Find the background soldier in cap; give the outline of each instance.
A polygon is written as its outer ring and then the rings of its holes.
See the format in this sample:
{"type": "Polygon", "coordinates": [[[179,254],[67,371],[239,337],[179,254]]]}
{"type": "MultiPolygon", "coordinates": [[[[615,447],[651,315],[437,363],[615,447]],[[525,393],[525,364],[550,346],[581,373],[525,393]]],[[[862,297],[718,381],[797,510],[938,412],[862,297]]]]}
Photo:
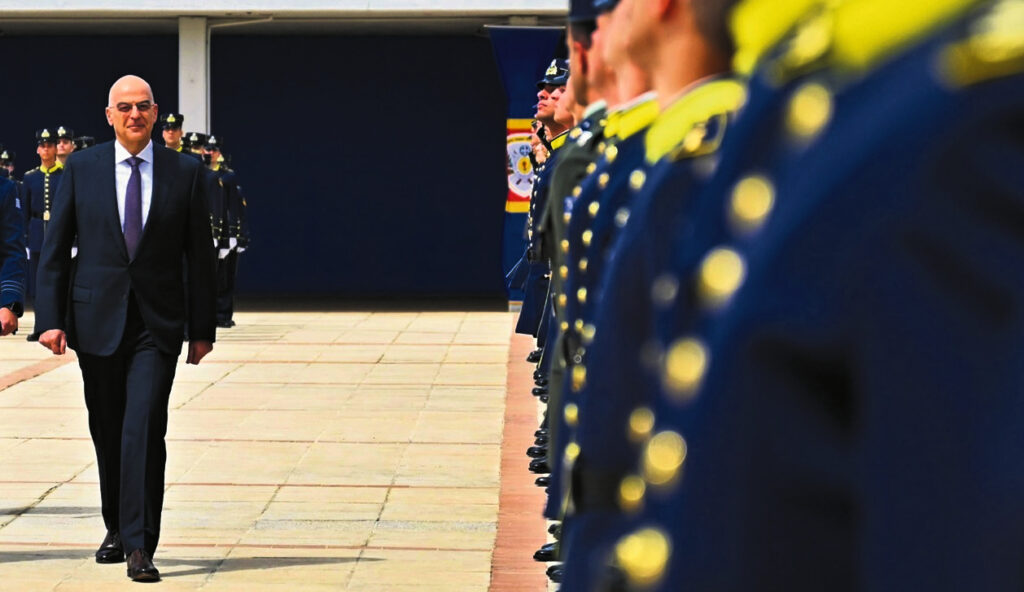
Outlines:
{"type": "Polygon", "coordinates": [[[95,145],[95,141],[94,137],[90,136],[80,136],[75,139],[75,150],[80,151],[95,145]]]}
{"type": "MultiPolygon", "coordinates": [[[[29,257],[28,294],[34,298],[39,258],[44,238],[45,229],[50,219],[53,198],[55,197],[63,167],[62,163],[57,160],[57,132],[47,128],[36,131],[37,153],[41,162],[39,166],[25,173],[23,180],[25,192],[25,205],[29,213],[28,244],[29,257]]],[[[27,336],[27,341],[38,341],[38,333],[34,332],[27,336]]]]}
{"type": "Polygon", "coordinates": [[[57,128],[56,157],[62,166],[66,163],[68,157],[76,149],[76,145],[74,141],[74,131],[70,128],[62,126],[57,128]]]}
{"type": "MultiPolygon", "coordinates": [[[[15,206],[22,217],[22,228],[25,235],[22,240],[23,244],[27,244],[27,231],[29,224],[29,219],[28,204],[25,198],[25,188],[23,182],[15,178],[15,163],[16,153],[12,150],[0,148],[0,176],[8,179],[15,184],[16,196],[15,206]]],[[[25,286],[27,290],[28,279],[26,270],[25,286]]]]}
{"type": "Polygon", "coordinates": [[[165,146],[180,152],[182,151],[182,138],[183,136],[182,127],[184,120],[184,116],[178,113],[169,113],[165,114],[161,114],[159,119],[162,130],[162,136],[165,146]]]}
{"type": "Polygon", "coordinates": [[[205,152],[210,158],[210,168],[217,176],[224,200],[222,223],[227,239],[227,253],[218,259],[217,323],[220,328],[234,327],[233,314],[234,303],[233,296],[239,256],[248,246],[248,227],[246,219],[246,203],[239,186],[236,173],[225,164],[225,158],[222,152],[223,138],[210,133],[205,145],[205,152]]]}

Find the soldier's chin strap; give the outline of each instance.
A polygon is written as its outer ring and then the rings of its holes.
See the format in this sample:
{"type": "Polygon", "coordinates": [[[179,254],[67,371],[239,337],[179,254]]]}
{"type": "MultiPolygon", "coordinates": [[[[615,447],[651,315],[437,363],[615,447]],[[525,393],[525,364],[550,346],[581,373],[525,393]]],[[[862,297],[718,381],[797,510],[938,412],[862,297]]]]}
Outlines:
{"type": "Polygon", "coordinates": [[[548,130],[546,126],[542,124],[537,131],[538,138],[543,146],[545,147],[550,155],[554,150],[550,142],[547,138],[547,134],[548,130]]]}

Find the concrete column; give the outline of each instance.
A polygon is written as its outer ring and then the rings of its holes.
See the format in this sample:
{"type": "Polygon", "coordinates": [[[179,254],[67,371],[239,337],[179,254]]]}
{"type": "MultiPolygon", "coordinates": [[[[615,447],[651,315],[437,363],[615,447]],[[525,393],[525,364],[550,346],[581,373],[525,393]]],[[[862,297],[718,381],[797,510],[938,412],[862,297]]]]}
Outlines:
{"type": "Polygon", "coordinates": [[[210,126],[209,97],[209,31],[206,17],[179,17],[179,94],[178,109],[185,117],[185,131],[197,131],[203,133],[208,133],[210,126]]]}

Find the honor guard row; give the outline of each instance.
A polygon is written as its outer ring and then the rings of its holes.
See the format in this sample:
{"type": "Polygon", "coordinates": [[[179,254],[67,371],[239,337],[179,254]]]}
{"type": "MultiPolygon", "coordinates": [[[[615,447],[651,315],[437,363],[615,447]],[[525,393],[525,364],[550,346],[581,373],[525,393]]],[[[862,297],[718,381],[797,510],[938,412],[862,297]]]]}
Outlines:
{"type": "Polygon", "coordinates": [[[568,63],[556,59],[538,84],[538,162],[528,228],[526,296],[516,331],[537,337],[535,393],[547,407],[529,463],[549,497],[543,512],[556,539],[535,553],[564,591],[935,590],[1016,590],[1024,587],[1024,398],[1024,274],[1024,0],[941,0],[897,3],[881,0],[571,0],[567,28],[568,63]]]}
{"type": "Polygon", "coordinates": [[[234,293],[239,257],[248,247],[250,238],[246,212],[247,205],[235,172],[227,164],[228,158],[223,152],[224,142],[223,137],[217,135],[183,131],[184,115],[177,113],[169,113],[159,116],[163,140],[167,147],[192,154],[205,164],[203,175],[214,245],[217,255],[217,322],[219,327],[229,328],[235,325],[233,318],[234,306],[234,293]]]}

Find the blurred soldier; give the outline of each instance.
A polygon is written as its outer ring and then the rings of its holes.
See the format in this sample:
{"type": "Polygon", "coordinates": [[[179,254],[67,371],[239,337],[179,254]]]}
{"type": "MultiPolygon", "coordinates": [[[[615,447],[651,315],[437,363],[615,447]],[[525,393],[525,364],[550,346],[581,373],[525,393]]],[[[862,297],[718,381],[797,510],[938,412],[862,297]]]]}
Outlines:
{"type": "Polygon", "coordinates": [[[94,137],[88,136],[80,136],[74,139],[75,145],[75,150],[78,151],[94,146],[96,142],[95,141],[94,137]]]}
{"type": "MultiPolygon", "coordinates": [[[[22,218],[22,228],[24,233],[26,233],[22,240],[23,244],[27,242],[27,231],[29,224],[28,209],[28,205],[25,199],[25,190],[23,182],[16,179],[14,174],[16,153],[12,150],[0,148],[0,177],[6,178],[14,183],[16,195],[15,200],[15,206],[22,218]]],[[[27,270],[25,282],[27,289],[27,270]]]]}
{"type": "MultiPolygon", "coordinates": [[[[28,294],[34,298],[36,276],[46,227],[50,219],[53,199],[59,186],[60,176],[63,171],[63,165],[57,158],[57,132],[44,128],[36,132],[37,150],[41,165],[25,173],[23,179],[25,198],[24,202],[29,214],[28,240],[27,245],[29,252],[28,294]]],[[[27,336],[27,341],[38,341],[38,333],[34,332],[27,336]]]]}
{"type": "Polygon", "coordinates": [[[219,327],[226,328],[233,327],[234,289],[239,256],[248,246],[248,227],[246,219],[246,203],[239,186],[236,173],[224,164],[226,159],[222,153],[223,141],[222,137],[211,134],[207,139],[205,150],[211,161],[210,168],[217,174],[224,197],[224,222],[226,230],[228,252],[218,259],[217,323],[219,327]]]}
{"type": "Polygon", "coordinates": [[[180,152],[182,151],[182,140],[183,134],[182,127],[184,120],[184,116],[178,113],[169,113],[165,114],[161,114],[159,120],[162,131],[162,136],[165,146],[180,152]]]}
{"type": "MultiPolygon", "coordinates": [[[[0,335],[8,335],[18,330],[18,319],[23,315],[25,285],[27,273],[26,252],[24,240],[23,217],[15,183],[3,176],[0,180],[0,335]]],[[[14,157],[5,151],[0,151],[0,160],[6,160],[14,157]]]]}
{"type": "Polygon", "coordinates": [[[72,129],[61,126],[57,128],[56,157],[62,166],[65,164],[68,157],[76,148],[74,140],[74,133],[72,129]]]}
{"type": "Polygon", "coordinates": [[[731,14],[709,19],[710,31],[732,24],[736,69],[750,76],[749,96],[723,144],[714,174],[673,226],[668,268],[649,289],[660,301],[649,369],[659,394],[647,411],[629,415],[641,429],[633,478],[623,487],[636,513],[608,556],[622,578],[613,588],[660,590],[1014,590],[1024,588],[1019,558],[1024,552],[1024,401],[1018,392],[1024,377],[1024,276],[1012,272],[1024,258],[1019,221],[1024,219],[1024,140],[1024,31],[1019,0],[890,3],[871,0],[807,2],[742,0],[731,14]]]}

